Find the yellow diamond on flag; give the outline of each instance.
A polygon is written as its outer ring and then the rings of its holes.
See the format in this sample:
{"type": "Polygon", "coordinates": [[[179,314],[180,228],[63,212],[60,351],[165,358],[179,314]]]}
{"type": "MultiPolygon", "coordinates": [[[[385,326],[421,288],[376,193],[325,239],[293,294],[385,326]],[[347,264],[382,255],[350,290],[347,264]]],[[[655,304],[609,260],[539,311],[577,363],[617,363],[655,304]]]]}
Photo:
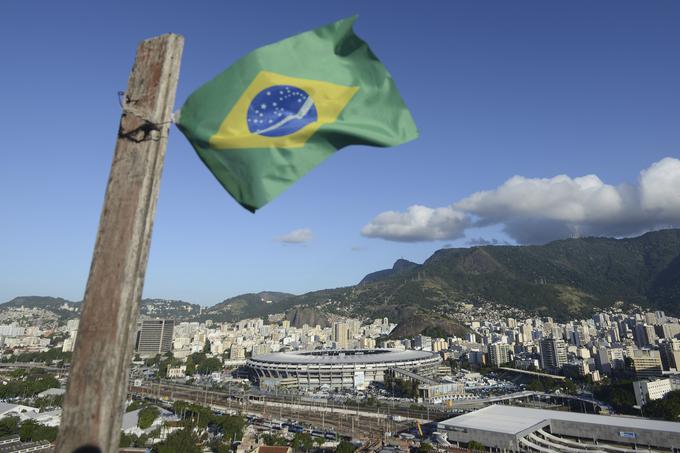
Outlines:
{"type": "Polygon", "coordinates": [[[268,71],[260,71],[245,90],[223,121],[215,134],[210,137],[210,146],[219,149],[267,148],[300,148],[322,125],[333,123],[359,88],[320,81],[291,77],[268,71]]]}

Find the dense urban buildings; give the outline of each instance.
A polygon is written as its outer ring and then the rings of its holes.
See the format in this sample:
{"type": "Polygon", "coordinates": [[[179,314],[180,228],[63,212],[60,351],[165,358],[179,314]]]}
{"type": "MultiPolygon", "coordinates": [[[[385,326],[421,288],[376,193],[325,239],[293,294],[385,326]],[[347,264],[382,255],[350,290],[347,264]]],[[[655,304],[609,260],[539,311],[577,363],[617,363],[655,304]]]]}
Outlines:
{"type": "MultiPolygon", "coordinates": [[[[434,329],[407,338],[394,335],[396,324],[387,318],[361,319],[334,314],[314,325],[289,319],[282,313],[230,322],[183,321],[146,315],[139,324],[133,382],[162,377],[177,384],[221,388],[239,387],[260,397],[267,394],[324,401],[382,398],[412,406],[450,410],[465,407],[470,410],[498,403],[529,404],[528,398],[558,398],[559,392],[543,387],[543,383],[576,384],[563,398],[550,404],[562,404],[574,397],[578,406],[591,405],[590,411],[617,411],[606,402],[596,401],[581,390],[594,388],[605,378],[605,387],[622,379],[632,400],[627,411],[642,415],[671,392],[680,388],[680,320],[661,312],[647,312],[639,307],[617,304],[588,318],[559,321],[549,317],[533,316],[517,309],[493,304],[460,304],[455,306],[456,319],[466,326],[458,335],[446,335],[434,329]],[[526,378],[521,386],[502,376],[508,373],[526,378]]],[[[671,452],[660,433],[675,437],[674,426],[641,423],[633,429],[618,418],[593,418],[566,413],[498,412],[481,412],[488,424],[482,427],[475,412],[454,419],[450,426],[440,425],[439,430],[455,445],[467,446],[472,441],[500,451],[569,451],[575,443],[593,442],[583,433],[595,432],[599,450],[612,452],[644,441],[659,451],[671,452]],[[460,427],[468,415],[474,425],[460,427]]],[[[79,325],[76,313],[55,327],[39,319],[55,319],[36,308],[17,307],[0,314],[0,338],[5,358],[53,350],[72,351],[79,325]]],[[[60,412],[44,413],[51,423],[58,423],[60,412]]]]}

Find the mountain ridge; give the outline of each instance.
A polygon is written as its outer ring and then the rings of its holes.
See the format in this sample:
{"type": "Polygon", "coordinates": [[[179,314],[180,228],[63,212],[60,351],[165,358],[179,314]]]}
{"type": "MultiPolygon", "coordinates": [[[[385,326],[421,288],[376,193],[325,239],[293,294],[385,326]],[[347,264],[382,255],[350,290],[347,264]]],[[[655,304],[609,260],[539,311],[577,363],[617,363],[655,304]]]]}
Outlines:
{"type": "MultiPolygon", "coordinates": [[[[594,310],[607,307],[618,301],[664,311],[672,315],[680,315],[680,228],[649,232],[637,237],[620,239],[591,237],[557,240],[544,245],[517,246],[513,245],[484,245],[465,248],[448,248],[437,250],[421,264],[402,259],[397,260],[391,268],[367,274],[357,285],[317,290],[300,295],[271,291],[238,295],[201,310],[200,316],[188,313],[200,320],[233,321],[250,317],[263,317],[275,313],[286,313],[298,323],[301,319],[326,321],[321,314],[373,318],[387,317],[403,325],[408,333],[433,329],[459,333],[464,331],[463,320],[455,310],[459,303],[493,303],[516,308],[541,316],[551,316],[559,320],[591,315],[594,310]],[[302,308],[313,307],[314,313],[302,308]]],[[[44,304],[55,309],[66,304],[75,308],[79,303],[59,298],[22,296],[0,305],[0,309],[44,304]]],[[[181,301],[188,312],[194,304],[181,301]]]]}

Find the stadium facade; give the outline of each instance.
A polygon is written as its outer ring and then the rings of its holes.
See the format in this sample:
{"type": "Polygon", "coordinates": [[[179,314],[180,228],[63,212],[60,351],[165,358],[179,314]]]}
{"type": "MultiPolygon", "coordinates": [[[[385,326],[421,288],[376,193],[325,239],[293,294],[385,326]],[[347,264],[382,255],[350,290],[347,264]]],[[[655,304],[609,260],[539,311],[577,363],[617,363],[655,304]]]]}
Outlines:
{"type": "Polygon", "coordinates": [[[484,445],[487,451],[506,452],[574,453],[578,452],[593,453],[621,453],[641,451],[659,453],[680,453],[680,423],[645,419],[634,417],[611,416],[587,414],[499,405],[493,405],[482,409],[440,422],[437,426],[438,433],[446,433],[449,443],[456,447],[462,447],[474,442],[484,445]]]}
{"type": "Polygon", "coordinates": [[[246,362],[254,380],[263,388],[283,387],[311,390],[323,388],[333,389],[350,388],[364,388],[374,381],[383,382],[386,373],[391,369],[405,370],[426,377],[433,377],[441,361],[440,356],[427,351],[382,349],[353,349],[349,350],[323,350],[271,353],[253,357],[246,362]]]}

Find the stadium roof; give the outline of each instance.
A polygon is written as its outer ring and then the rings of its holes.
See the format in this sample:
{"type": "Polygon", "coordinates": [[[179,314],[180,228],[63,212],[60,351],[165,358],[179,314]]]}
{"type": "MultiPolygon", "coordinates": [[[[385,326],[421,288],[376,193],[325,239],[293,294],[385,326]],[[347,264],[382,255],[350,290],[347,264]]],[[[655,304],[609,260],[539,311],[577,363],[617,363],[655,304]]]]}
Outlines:
{"type": "Polygon", "coordinates": [[[516,435],[539,424],[555,420],[572,421],[587,424],[613,426],[624,428],[666,431],[680,434],[680,423],[672,422],[651,420],[642,418],[598,415],[529,408],[501,405],[494,405],[440,422],[439,425],[453,428],[455,427],[497,432],[516,435]]]}
{"type": "Polygon", "coordinates": [[[333,364],[379,363],[392,362],[400,362],[414,360],[421,360],[436,357],[433,353],[425,351],[411,350],[379,349],[357,349],[355,350],[326,350],[304,351],[284,352],[265,354],[256,356],[249,360],[255,362],[276,363],[299,364],[322,364],[326,365],[333,364]]]}

